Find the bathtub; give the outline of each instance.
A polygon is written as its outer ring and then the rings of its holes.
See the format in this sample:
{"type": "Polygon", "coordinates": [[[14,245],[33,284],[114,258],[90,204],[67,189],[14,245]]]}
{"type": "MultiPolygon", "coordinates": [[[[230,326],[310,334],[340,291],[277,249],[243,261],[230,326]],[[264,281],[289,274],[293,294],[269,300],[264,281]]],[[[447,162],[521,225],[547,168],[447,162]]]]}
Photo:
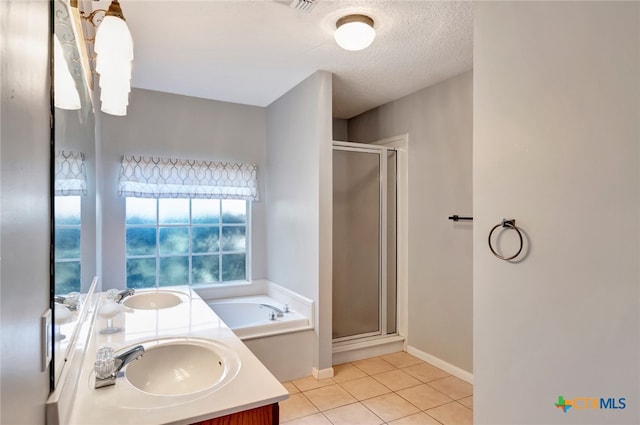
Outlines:
{"type": "Polygon", "coordinates": [[[285,306],[271,297],[261,295],[256,296],[211,300],[206,302],[226,325],[230,327],[239,338],[245,340],[302,331],[312,329],[309,318],[290,307],[289,312],[283,313],[281,317],[277,317],[277,310],[285,311],[285,306]]]}
{"type": "Polygon", "coordinates": [[[312,371],[315,342],[314,318],[315,314],[314,304],[312,300],[270,281],[259,280],[247,285],[224,285],[196,288],[198,294],[218,316],[221,320],[225,322],[262,363],[282,382],[310,376],[312,371]],[[271,309],[259,305],[264,304],[282,309],[287,303],[291,311],[270,321],[271,309]]]}

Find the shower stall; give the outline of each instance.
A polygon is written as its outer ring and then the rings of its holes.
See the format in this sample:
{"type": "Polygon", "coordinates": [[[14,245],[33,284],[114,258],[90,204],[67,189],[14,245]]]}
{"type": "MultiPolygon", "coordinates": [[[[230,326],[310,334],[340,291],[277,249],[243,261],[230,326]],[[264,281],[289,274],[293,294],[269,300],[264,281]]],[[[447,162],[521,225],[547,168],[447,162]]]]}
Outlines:
{"type": "Polygon", "coordinates": [[[396,149],[384,146],[334,141],[333,149],[333,342],[339,343],[379,338],[397,333],[397,179],[398,161],[396,149]]]}

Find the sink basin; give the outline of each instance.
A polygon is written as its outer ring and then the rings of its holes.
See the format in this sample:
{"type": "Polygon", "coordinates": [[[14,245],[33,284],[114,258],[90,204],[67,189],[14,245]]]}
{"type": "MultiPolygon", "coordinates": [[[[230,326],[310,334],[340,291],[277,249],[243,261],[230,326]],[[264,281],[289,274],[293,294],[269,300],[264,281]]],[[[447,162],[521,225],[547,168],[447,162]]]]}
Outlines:
{"type": "Polygon", "coordinates": [[[227,346],[216,341],[196,338],[176,339],[145,345],[145,354],[140,358],[130,363],[125,369],[125,377],[135,388],[148,394],[159,396],[175,396],[190,395],[217,388],[234,378],[240,368],[240,361],[237,355],[227,346]]]}
{"type": "Polygon", "coordinates": [[[173,307],[181,303],[181,298],[174,293],[166,291],[157,291],[153,292],[145,292],[133,295],[125,299],[123,303],[125,306],[133,309],[146,310],[153,310],[173,307]]]}

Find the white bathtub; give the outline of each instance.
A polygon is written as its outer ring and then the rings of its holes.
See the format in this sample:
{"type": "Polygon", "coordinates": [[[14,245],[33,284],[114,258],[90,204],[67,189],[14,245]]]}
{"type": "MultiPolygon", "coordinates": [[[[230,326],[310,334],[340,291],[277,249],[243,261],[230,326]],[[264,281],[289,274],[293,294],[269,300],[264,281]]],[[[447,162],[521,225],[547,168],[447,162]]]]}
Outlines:
{"type": "Polygon", "coordinates": [[[283,304],[267,296],[252,296],[213,300],[206,301],[209,306],[234,332],[240,338],[244,340],[307,330],[312,328],[309,318],[299,312],[292,309],[280,317],[273,318],[272,314],[275,309],[285,310],[283,304]],[[273,309],[268,307],[272,305],[273,309]]]}

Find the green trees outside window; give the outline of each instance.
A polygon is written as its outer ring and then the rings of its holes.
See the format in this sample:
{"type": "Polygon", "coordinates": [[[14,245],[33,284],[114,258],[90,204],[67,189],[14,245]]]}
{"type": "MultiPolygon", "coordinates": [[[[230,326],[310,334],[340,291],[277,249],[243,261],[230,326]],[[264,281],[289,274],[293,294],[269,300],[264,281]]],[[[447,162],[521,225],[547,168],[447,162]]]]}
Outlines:
{"type": "Polygon", "coordinates": [[[247,276],[247,216],[248,202],[243,200],[197,199],[152,199],[127,197],[126,202],[126,219],[125,223],[126,241],[126,279],[128,288],[141,288],[187,284],[198,284],[245,280],[247,276]]]}

